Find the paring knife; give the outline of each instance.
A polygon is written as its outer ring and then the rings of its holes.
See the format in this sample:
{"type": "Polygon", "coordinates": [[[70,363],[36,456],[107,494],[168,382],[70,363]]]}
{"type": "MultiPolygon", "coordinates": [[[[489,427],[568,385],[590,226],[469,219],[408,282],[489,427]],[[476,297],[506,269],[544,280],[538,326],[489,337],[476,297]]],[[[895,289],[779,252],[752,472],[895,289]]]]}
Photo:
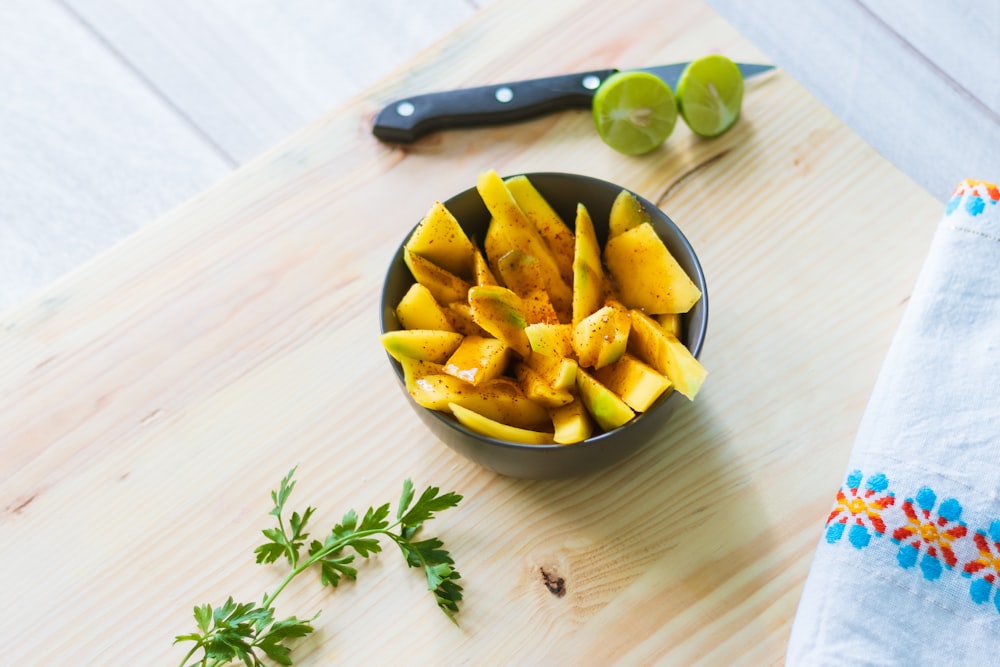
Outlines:
{"type": "MultiPolygon", "coordinates": [[[[412,142],[435,130],[511,123],[566,109],[590,109],[597,88],[618,69],[604,69],[528,80],[418,95],[395,101],[382,109],[376,117],[372,131],[377,138],[386,141],[405,143],[412,142]]],[[[688,62],[638,69],[658,76],[674,89],[688,62]]],[[[773,69],[774,65],[736,63],[745,79],[773,69]]]]}

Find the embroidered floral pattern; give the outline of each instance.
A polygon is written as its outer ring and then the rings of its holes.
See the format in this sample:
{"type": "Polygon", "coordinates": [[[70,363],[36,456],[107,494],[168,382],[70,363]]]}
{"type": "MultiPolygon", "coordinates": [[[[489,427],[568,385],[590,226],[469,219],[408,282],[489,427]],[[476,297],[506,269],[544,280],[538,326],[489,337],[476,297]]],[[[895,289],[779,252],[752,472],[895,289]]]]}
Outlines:
{"type": "Polygon", "coordinates": [[[976,216],[982,213],[988,205],[996,205],[1000,200],[1000,188],[994,184],[976,180],[967,179],[959,184],[954,191],[946,206],[945,214],[949,215],[960,208],[964,209],[970,216],[976,216]]]}
{"type": "Polygon", "coordinates": [[[860,549],[868,545],[873,533],[880,537],[886,532],[886,526],[881,513],[896,500],[891,492],[886,492],[888,481],[884,474],[878,474],[869,478],[862,493],[859,493],[863,476],[859,470],[848,475],[845,489],[838,490],[837,503],[827,520],[826,540],[830,543],[836,543],[847,529],[849,542],[856,548],[860,549]]]}
{"type": "Polygon", "coordinates": [[[956,499],[948,499],[942,502],[934,514],[933,510],[937,501],[936,495],[930,488],[924,487],[917,494],[915,500],[907,498],[901,507],[909,522],[893,531],[892,542],[902,543],[896,558],[903,568],[913,567],[920,556],[920,568],[925,578],[932,581],[941,577],[943,560],[945,568],[952,569],[957,562],[952,545],[955,540],[967,535],[967,527],[960,519],[962,508],[956,499]]]}
{"type": "Polygon", "coordinates": [[[826,521],[825,536],[827,544],[836,544],[847,534],[847,541],[858,550],[869,546],[873,538],[889,533],[892,543],[899,545],[895,558],[902,569],[917,568],[926,581],[936,582],[947,572],[956,570],[971,581],[968,594],[973,602],[981,604],[991,601],[1000,613],[1000,520],[993,521],[988,528],[970,531],[962,517],[963,507],[957,499],[949,498],[939,501],[938,495],[929,487],[920,488],[913,497],[906,497],[899,508],[887,514],[887,509],[895,505],[896,497],[885,474],[877,473],[865,479],[861,471],[856,470],[847,475],[845,483],[837,492],[835,504],[826,521]]]}
{"type": "Polygon", "coordinates": [[[994,589],[998,584],[998,575],[1000,575],[1000,521],[994,521],[990,526],[988,532],[978,529],[973,536],[979,554],[978,558],[965,564],[961,575],[973,579],[970,588],[970,595],[973,601],[980,604],[986,602],[993,596],[994,604],[1000,612],[1000,596],[994,595],[994,589]]]}

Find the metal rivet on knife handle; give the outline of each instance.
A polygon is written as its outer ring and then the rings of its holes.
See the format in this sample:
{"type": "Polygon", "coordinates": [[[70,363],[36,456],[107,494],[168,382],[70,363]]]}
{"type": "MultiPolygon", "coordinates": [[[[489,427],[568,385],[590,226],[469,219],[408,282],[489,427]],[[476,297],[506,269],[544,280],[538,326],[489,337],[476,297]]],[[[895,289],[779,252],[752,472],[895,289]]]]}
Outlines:
{"type": "Polygon", "coordinates": [[[496,89],[495,94],[495,98],[498,102],[503,103],[507,103],[511,101],[514,96],[514,92],[509,86],[503,86],[496,89]]]}
{"type": "Polygon", "coordinates": [[[396,107],[396,111],[400,116],[407,117],[411,116],[415,112],[415,108],[413,104],[407,101],[399,103],[396,107]]]}
{"type": "Polygon", "coordinates": [[[585,89],[590,90],[596,90],[600,86],[601,80],[599,76],[593,75],[587,75],[582,80],[582,84],[585,89]]]}

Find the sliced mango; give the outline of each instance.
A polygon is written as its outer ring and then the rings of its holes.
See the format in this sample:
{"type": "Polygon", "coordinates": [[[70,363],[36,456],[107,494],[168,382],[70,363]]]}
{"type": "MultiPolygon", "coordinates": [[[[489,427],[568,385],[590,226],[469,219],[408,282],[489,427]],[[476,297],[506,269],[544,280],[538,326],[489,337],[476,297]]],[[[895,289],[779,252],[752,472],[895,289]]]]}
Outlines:
{"type": "Polygon", "coordinates": [[[457,301],[464,301],[471,285],[461,278],[421,256],[416,254],[409,250],[404,248],[404,260],[417,282],[425,286],[431,293],[436,301],[441,304],[446,304],[457,301]]]}
{"type": "Polygon", "coordinates": [[[380,338],[383,345],[389,354],[402,363],[401,358],[406,357],[419,360],[443,363],[457,349],[463,338],[461,334],[453,332],[437,330],[400,330],[383,333],[380,338]]]}
{"type": "Polygon", "coordinates": [[[516,427],[496,421],[482,414],[456,403],[451,403],[448,407],[460,423],[471,430],[482,435],[504,441],[523,444],[542,445],[554,443],[552,433],[516,427]]]}
{"type": "Polygon", "coordinates": [[[457,331],[444,309],[437,303],[429,289],[419,283],[414,283],[407,291],[397,306],[396,311],[397,318],[401,326],[406,329],[431,329],[451,331],[457,331]]]}
{"type": "Polygon", "coordinates": [[[577,208],[574,258],[573,267],[572,323],[575,325],[598,309],[603,302],[604,286],[604,272],[601,262],[600,249],[592,221],[586,208],[580,203],[577,208]]]}
{"type": "Polygon", "coordinates": [[[617,196],[612,205],[609,216],[609,238],[612,238],[643,223],[650,223],[650,218],[634,194],[624,189],[617,196]]]}
{"type": "Polygon", "coordinates": [[[572,289],[563,279],[555,259],[538,230],[521,209],[502,179],[493,169],[480,174],[477,184],[477,189],[483,201],[493,218],[486,235],[485,246],[487,258],[498,259],[514,248],[537,259],[544,286],[557,310],[569,310],[573,297],[572,289]]]}
{"type": "Polygon", "coordinates": [[[501,341],[495,338],[488,338],[477,336],[466,336],[445,363],[442,371],[474,385],[478,385],[501,376],[506,370],[510,356],[510,349],[501,341]]]}
{"type": "Polygon", "coordinates": [[[443,373],[443,366],[442,364],[410,358],[402,356],[398,359],[402,367],[404,374],[404,383],[408,392],[415,386],[415,381],[420,378],[430,375],[443,373]]]}
{"type": "Polygon", "coordinates": [[[569,390],[575,386],[578,363],[575,359],[567,357],[550,356],[537,353],[533,351],[523,362],[542,377],[553,389],[569,390]]]}
{"type": "Polygon", "coordinates": [[[560,317],[544,290],[534,290],[523,296],[522,300],[526,321],[530,324],[539,324],[558,325],[560,322],[560,317]]]}
{"type": "Polygon", "coordinates": [[[497,270],[503,284],[521,296],[536,290],[545,291],[545,285],[538,259],[516,248],[512,248],[502,255],[496,262],[497,270]]]}
{"type": "Polygon", "coordinates": [[[608,388],[618,394],[627,405],[637,412],[645,412],[662,395],[672,386],[669,379],[633,355],[625,354],[621,359],[594,372],[594,377],[608,388]]]}
{"type": "Polygon", "coordinates": [[[573,232],[525,175],[518,175],[505,180],[506,185],[520,208],[536,227],[552,254],[564,281],[568,284],[572,284],[573,276],[572,266],[575,243],[573,232]]]}
{"type": "Polygon", "coordinates": [[[470,277],[472,273],[475,248],[454,216],[441,202],[435,202],[417,226],[405,245],[408,250],[423,257],[450,272],[461,277],[470,277]]]}
{"type": "Polygon", "coordinates": [[[520,298],[512,291],[506,288],[497,286],[475,286],[468,291],[468,300],[475,322],[492,335],[505,343],[523,358],[530,354],[530,345],[525,330],[527,324],[524,314],[524,306],[520,298]]]}
{"type": "Polygon", "coordinates": [[[547,428],[550,423],[546,409],[528,399],[515,381],[509,378],[500,378],[474,386],[447,373],[426,375],[415,380],[413,390],[408,392],[418,404],[429,409],[447,411],[449,403],[456,403],[502,423],[523,428],[547,428]]]}
{"type": "Polygon", "coordinates": [[[665,332],[673,335],[679,339],[681,336],[681,314],[673,313],[658,314],[655,318],[661,326],[665,332]]]}
{"type": "Polygon", "coordinates": [[[593,423],[585,407],[581,401],[575,401],[564,406],[558,407],[550,410],[549,414],[554,427],[553,440],[559,444],[571,444],[583,441],[590,437],[593,432],[593,423]]]}
{"type": "Polygon", "coordinates": [[[601,428],[606,431],[620,427],[634,418],[635,413],[617,394],[606,387],[595,378],[582,369],[577,370],[577,386],[580,398],[589,413],[601,428]]]}
{"type": "Polygon", "coordinates": [[[693,400],[707,375],[707,371],[678,338],[665,332],[657,322],[648,316],[636,310],[631,310],[632,329],[627,346],[628,351],[644,361],[669,379],[675,389],[689,399],[693,400]]]}
{"type": "Polygon", "coordinates": [[[487,285],[498,285],[499,283],[493,273],[486,259],[477,247],[474,252],[473,263],[473,280],[474,284],[482,286],[487,285]]]}
{"type": "Polygon", "coordinates": [[[625,353],[630,326],[630,315],[622,306],[609,304],[602,307],[576,324],[573,329],[573,348],[580,365],[585,367],[600,368],[616,361],[625,353]]]}
{"type": "Polygon", "coordinates": [[[533,352],[554,357],[565,357],[573,354],[572,335],[572,326],[568,324],[558,324],[540,322],[529,324],[524,328],[533,352]]]}
{"type": "Polygon", "coordinates": [[[436,201],[404,246],[404,258],[416,280],[397,305],[396,314],[404,330],[383,334],[383,346],[402,366],[406,388],[415,401],[426,408],[452,413],[471,429],[508,441],[569,444],[626,424],[674,389],[693,400],[708,373],[681,342],[683,315],[702,295],[656,233],[638,197],[623,189],[614,200],[609,217],[609,240],[602,252],[591,216],[583,204],[576,207],[573,232],[524,175],[502,180],[493,170],[481,174],[476,186],[491,216],[481,249],[465,235],[454,216],[436,201]]]}
{"type": "Polygon", "coordinates": [[[564,389],[556,389],[547,383],[544,378],[529,366],[523,363],[515,364],[515,374],[524,393],[531,400],[547,408],[553,408],[568,404],[574,400],[574,395],[564,389]]]}
{"type": "Polygon", "coordinates": [[[471,308],[467,302],[453,302],[448,305],[446,312],[447,317],[454,330],[464,335],[470,335],[483,336],[490,335],[475,322],[471,308]]]}
{"type": "Polygon", "coordinates": [[[641,310],[649,314],[688,312],[701,296],[701,292],[667,248],[650,224],[643,223],[609,239],[604,251],[605,264],[616,282],[620,299],[627,307],[641,310]]]}

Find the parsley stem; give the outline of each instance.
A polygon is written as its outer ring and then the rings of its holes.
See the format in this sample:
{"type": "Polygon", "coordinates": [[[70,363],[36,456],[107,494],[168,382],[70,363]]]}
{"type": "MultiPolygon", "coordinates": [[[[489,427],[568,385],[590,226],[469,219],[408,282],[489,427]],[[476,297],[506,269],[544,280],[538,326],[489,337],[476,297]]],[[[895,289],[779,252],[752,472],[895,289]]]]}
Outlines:
{"type": "MultiPolygon", "coordinates": [[[[197,650],[203,647],[203,643],[198,642],[184,657],[180,663],[181,666],[184,667],[197,650]]],[[[204,664],[204,660],[202,660],[202,664],[204,664]]]]}
{"type": "Polygon", "coordinates": [[[405,480],[395,522],[389,524],[390,503],[370,508],[359,524],[357,514],[351,509],[323,542],[314,539],[303,556],[301,551],[310,534],[304,529],[315,509],[309,506],[301,515],[293,511],[286,526],[284,507],[295,484],[292,480],[295,467],[282,480],[279,488],[271,493],[277,526],[262,531],[269,541],[255,550],[258,564],[275,562],[285,556],[290,567],[276,587],[257,604],[235,602],[231,596],[225,603],[214,608],[208,604],[195,606],[194,613],[199,632],[176,636],[175,643],[191,641],[194,645],[180,663],[181,667],[217,667],[240,661],[248,665],[263,665],[260,654],[282,665],[292,664],[286,640],[304,637],[313,632],[312,619],[300,619],[294,616],[279,620],[275,618],[274,602],[293,579],[314,566],[321,567],[321,584],[335,587],[344,578],[355,580],[358,571],[349,565],[358,556],[366,559],[383,549],[375,536],[384,535],[401,550],[407,565],[422,569],[439,607],[454,623],[463,588],[455,582],[460,577],[441,541],[436,538],[413,541],[413,537],[423,523],[440,511],[456,505],[463,497],[454,493],[439,495],[438,487],[428,487],[411,508],[414,495],[411,480],[405,480]]]}
{"type": "Polygon", "coordinates": [[[385,529],[375,529],[353,533],[349,536],[325,546],[300,564],[296,565],[286,575],[273,592],[264,597],[262,604],[265,608],[271,607],[274,601],[283,590],[294,578],[331,554],[336,552],[360,537],[366,537],[379,534],[385,534],[395,539],[396,535],[389,531],[399,525],[398,522],[385,529]]]}

